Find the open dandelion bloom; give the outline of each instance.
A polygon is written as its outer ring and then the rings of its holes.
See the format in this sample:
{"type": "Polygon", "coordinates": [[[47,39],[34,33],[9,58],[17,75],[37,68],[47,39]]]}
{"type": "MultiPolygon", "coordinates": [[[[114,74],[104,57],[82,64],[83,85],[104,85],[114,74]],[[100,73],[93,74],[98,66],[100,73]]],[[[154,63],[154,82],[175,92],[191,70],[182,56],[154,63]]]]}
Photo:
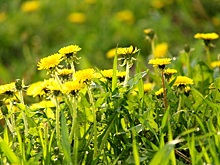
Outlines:
{"type": "Polygon", "coordinates": [[[64,83],[62,91],[64,94],[71,94],[75,95],[79,90],[83,88],[83,84],[78,81],[79,80],[75,80],[73,81],[69,81],[65,83],[64,83]]]}
{"type": "Polygon", "coordinates": [[[41,59],[39,63],[38,61],[37,67],[38,65],[38,70],[42,70],[46,69],[44,70],[52,69],[58,66],[62,60],[62,55],[57,53],[52,55],[51,55],[47,57],[41,59]]]}
{"type": "Polygon", "coordinates": [[[198,33],[194,35],[194,38],[198,39],[209,40],[214,40],[220,37],[219,36],[219,35],[215,33],[198,33]]]}
{"type": "Polygon", "coordinates": [[[177,71],[176,69],[172,69],[168,68],[169,69],[165,69],[164,72],[165,75],[172,75],[178,72],[177,71]]]}
{"type": "Polygon", "coordinates": [[[43,96],[49,93],[49,91],[50,91],[48,87],[54,79],[47,79],[49,80],[39,81],[30,85],[27,90],[27,95],[29,95],[34,97],[39,96],[43,96]]]}
{"type": "Polygon", "coordinates": [[[211,64],[212,69],[213,68],[218,67],[220,67],[220,61],[213,61],[211,64]]]}
{"type": "Polygon", "coordinates": [[[84,23],[86,19],[86,17],[84,13],[76,12],[74,12],[70,14],[69,13],[68,20],[73,23],[80,24],[84,23]]]}
{"type": "Polygon", "coordinates": [[[40,6],[40,2],[35,0],[31,1],[29,1],[23,2],[21,6],[21,10],[24,12],[32,12],[38,10],[40,6]]]}
{"type": "Polygon", "coordinates": [[[77,52],[78,52],[83,48],[81,48],[77,45],[71,45],[64,47],[59,50],[58,52],[64,56],[66,56],[68,58],[72,56],[77,54],[77,52]]]}
{"type": "Polygon", "coordinates": [[[74,75],[73,74],[74,79],[78,80],[80,82],[85,82],[89,81],[93,79],[95,74],[95,70],[91,68],[92,69],[86,69],[77,71],[74,75]]]}
{"type": "Polygon", "coordinates": [[[168,44],[164,42],[164,43],[157,44],[154,51],[154,57],[157,58],[161,58],[166,56],[168,49],[168,44]]]}
{"type": "Polygon", "coordinates": [[[117,54],[120,55],[129,55],[137,53],[137,52],[140,50],[136,48],[138,47],[134,47],[131,45],[130,47],[118,48],[117,50],[117,54]]]}
{"type": "Polygon", "coordinates": [[[157,67],[157,65],[160,69],[164,69],[165,67],[165,65],[167,65],[171,63],[171,58],[155,58],[157,59],[153,59],[149,60],[149,63],[147,64],[151,64],[155,67],[157,67]]]}
{"type": "Polygon", "coordinates": [[[193,80],[190,78],[186,76],[177,76],[177,77],[173,85],[174,86],[178,86],[176,87],[183,86],[190,85],[194,84],[193,80]]]}
{"type": "Polygon", "coordinates": [[[0,85],[0,95],[5,95],[9,96],[13,95],[16,91],[16,87],[14,82],[11,83],[3,85],[0,85]]]}

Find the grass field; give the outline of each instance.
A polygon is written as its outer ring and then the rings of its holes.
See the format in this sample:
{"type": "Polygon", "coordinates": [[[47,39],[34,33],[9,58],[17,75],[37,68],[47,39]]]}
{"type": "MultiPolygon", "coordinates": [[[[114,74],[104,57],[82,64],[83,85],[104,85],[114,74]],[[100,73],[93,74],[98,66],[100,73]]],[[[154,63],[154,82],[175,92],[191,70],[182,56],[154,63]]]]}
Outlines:
{"type": "Polygon", "coordinates": [[[44,164],[81,164],[85,165],[94,164],[136,164],[164,165],[169,164],[177,165],[188,164],[220,164],[220,86],[219,36],[220,16],[218,12],[220,5],[220,1],[193,0],[192,2],[180,0],[154,0],[150,1],[138,0],[125,1],[107,0],[80,0],[73,1],[69,0],[52,2],[48,0],[26,1],[11,0],[10,2],[3,0],[0,4],[0,138],[0,164],[44,164]]]}

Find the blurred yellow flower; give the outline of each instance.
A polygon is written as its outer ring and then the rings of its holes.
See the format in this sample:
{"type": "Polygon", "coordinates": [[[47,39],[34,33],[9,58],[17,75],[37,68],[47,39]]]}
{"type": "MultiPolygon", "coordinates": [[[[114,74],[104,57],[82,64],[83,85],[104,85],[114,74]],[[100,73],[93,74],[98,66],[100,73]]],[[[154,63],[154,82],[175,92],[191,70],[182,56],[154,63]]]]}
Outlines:
{"type": "Polygon", "coordinates": [[[163,43],[157,44],[154,51],[154,58],[161,58],[166,56],[168,49],[168,44],[164,42],[163,43]]]}
{"type": "Polygon", "coordinates": [[[41,59],[38,63],[37,66],[38,66],[38,70],[42,70],[47,69],[45,70],[52,69],[58,66],[62,60],[62,55],[57,53],[56,53],[54,54],[49,56],[41,59]]]}
{"type": "Polygon", "coordinates": [[[0,95],[4,95],[11,96],[16,92],[15,82],[12,82],[12,83],[1,85],[0,86],[0,95]]]}
{"type": "Polygon", "coordinates": [[[213,40],[219,38],[219,35],[215,33],[198,33],[194,35],[194,38],[198,39],[209,40],[213,40]]]}
{"type": "Polygon", "coordinates": [[[114,56],[115,56],[117,51],[116,48],[114,48],[110,49],[106,54],[106,57],[109,58],[114,58],[114,56]]]}
{"type": "Polygon", "coordinates": [[[70,13],[68,17],[68,20],[73,23],[81,24],[85,22],[86,18],[85,14],[80,12],[72,12],[74,13],[70,13]]]}
{"type": "Polygon", "coordinates": [[[144,86],[144,92],[146,92],[150,91],[153,87],[154,85],[151,83],[145,83],[144,86]]]}
{"type": "Polygon", "coordinates": [[[34,1],[27,1],[23,2],[21,6],[21,10],[24,12],[32,12],[38,10],[40,6],[40,2],[36,0],[32,0],[34,1]]]}
{"type": "Polygon", "coordinates": [[[152,0],[154,1],[150,1],[152,2],[151,5],[156,8],[159,9],[163,8],[164,6],[169,4],[173,3],[173,0],[152,0]]]}
{"type": "Polygon", "coordinates": [[[177,77],[173,85],[174,86],[178,86],[176,87],[183,86],[190,85],[194,84],[193,80],[190,78],[186,76],[177,76],[177,77]]]}
{"type": "Polygon", "coordinates": [[[95,75],[95,70],[91,68],[92,69],[86,69],[80,70],[74,73],[76,74],[73,75],[75,81],[76,80],[77,80],[82,83],[85,82],[89,81],[93,79],[95,75]]]}
{"type": "Polygon", "coordinates": [[[1,22],[5,21],[6,17],[6,13],[4,12],[0,12],[0,22],[1,22]]]}
{"type": "Polygon", "coordinates": [[[79,90],[83,88],[83,84],[78,81],[79,80],[75,80],[73,81],[69,81],[65,83],[64,83],[62,92],[65,94],[71,94],[75,95],[79,90]]]}
{"type": "Polygon", "coordinates": [[[213,61],[211,64],[212,69],[213,68],[218,67],[220,67],[220,61],[213,61]]]}
{"type": "Polygon", "coordinates": [[[147,64],[151,64],[155,67],[157,67],[157,65],[160,69],[164,69],[166,67],[164,66],[171,63],[171,58],[155,58],[157,59],[153,59],[149,60],[149,63],[147,64]]]}
{"type": "Polygon", "coordinates": [[[96,0],[83,0],[88,4],[95,4],[96,2],[96,0]]]}
{"type": "Polygon", "coordinates": [[[133,24],[134,22],[134,16],[132,11],[128,10],[123,10],[118,12],[117,12],[115,16],[116,16],[116,17],[119,21],[124,22],[129,24],[133,24]]]}

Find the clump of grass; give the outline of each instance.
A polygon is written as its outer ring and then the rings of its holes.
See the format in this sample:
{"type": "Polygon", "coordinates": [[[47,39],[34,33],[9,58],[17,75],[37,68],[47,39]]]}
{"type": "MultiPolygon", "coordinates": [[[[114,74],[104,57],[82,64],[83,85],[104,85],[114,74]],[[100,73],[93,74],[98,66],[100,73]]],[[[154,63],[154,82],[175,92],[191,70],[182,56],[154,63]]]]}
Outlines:
{"type": "Polygon", "coordinates": [[[113,69],[101,70],[97,68],[88,68],[77,70],[75,65],[80,64],[80,54],[81,48],[77,45],[70,45],[60,49],[55,53],[40,60],[37,65],[40,71],[45,70],[48,78],[38,82],[34,82],[27,86],[24,81],[18,80],[14,82],[0,86],[1,104],[0,116],[2,129],[0,136],[0,158],[2,164],[119,164],[184,164],[188,163],[195,164],[211,163],[219,165],[219,130],[220,126],[219,109],[219,78],[214,79],[212,70],[206,62],[198,62],[198,67],[192,68],[189,73],[179,69],[183,66],[180,59],[170,61],[172,57],[152,59],[148,62],[158,67],[161,74],[161,80],[154,80],[158,73],[146,64],[148,69],[141,70],[137,54],[140,50],[134,46],[126,47],[116,47],[114,55],[113,69]],[[203,80],[199,79],[200,72],[196,72],[197,68],[202,68],[203,80]],[[121,65],[117,65],[119,60],[123,61],[121,65]],[[169,64],[173,69],[165,68],[169,64]],[[203,88],[201,93],[200,88],[201,82],[203,88]],[[182,66],[175,67],[177,64],[182,66]],[[205,65],[208,69],[204,70],[205,65]],[[190,74],[192,77],[185,76],[190,74]]]}

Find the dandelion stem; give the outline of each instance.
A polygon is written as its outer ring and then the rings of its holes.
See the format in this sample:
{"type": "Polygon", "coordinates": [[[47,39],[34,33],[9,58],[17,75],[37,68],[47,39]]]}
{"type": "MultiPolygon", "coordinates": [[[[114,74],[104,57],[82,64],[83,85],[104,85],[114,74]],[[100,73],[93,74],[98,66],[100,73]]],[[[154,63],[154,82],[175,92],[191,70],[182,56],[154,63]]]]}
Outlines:
{"type": "Polygon", "coordinates": [[[188,76],[191,77],[191,70],[190,63],[190,59],[189,55],[191,54],[187,53],[186,54],[187,64],[187,68],[188,76]]]}
{"type": "MultiPolygon", "coordinates": [[[[77,102],[75,101],[77,101],[75,97],[73,97],[73,104],[74,106],[72,107],[73,113],[73,126],[72,124],[73,128],[72,127],[71,132],[73,129],[74,133],[74,154],[73,159],[74,163],[72,164],[77,165],[78,161],[78,144],[79,146],[78,139],[78,130],[77,115],[77,110],[76,105],[77,107],[77,102]]],[[[72,138],[71,139],[72,141],[72,138]]]]}
{"type": "Polygon", "coordinates": [[[60,149],[61,149],[60,140],[61,140],[60,135],[60,120],[59,122],[60,116],[60,108],[57,97],[55,97],[56,109],[56,128],[57,140],[57,144],[60,149]]]}
{"type": "Polygon", "coordinates": [[[211,63],[211,57],[210,50],[209,46],[205,46],[205,47],[207,58],[208,65],[212,64],[211,63]]]}
{"type": "Polygon", "coordinates": [[[126,74],[123,86],[126,87],[129,77],[129,72],[130,66],[129,65],[129,61],[127,61],[126,66],[126,74]]]}
{"type": "Polygon", "coordinates": [[[88,93],[90,101],[91,105],[92,104],[93,117],[94,127],[93,125],[94,133],[94,151],[93,158],[95,161],[96,157],[98,148],[97,133],[97,129],[96,114],[96,109],[94,104],[94,100],[92,94],[91,89],[92,88],[88,87],[88,93]]]}
{"type": "MultiPolygon", "coordinates": [[[[26,117],[26,115],[23,109],[22,111],[22,116],[24,123],[24,127],[25,131],[24,129],[25,135],[26,136],[28,136],[28,123],[26,117]]],[[[26,110],[26,107],[24,103],[23,94],[22,95],[22,90],[19,90],[18,92],[20,99],[21,104],[25,106],[25,107],[26,110]]]]}
{"type": "Polygon", "coordinates": [[[165,110],[166,110],[168,106],[167,103],[166,89],[165,85],[165,81],[164,78],[165,80],[164,75],[164,71],[162,68],[162,75],[161,73],[162,77],[162,84],[164,92],[164,100],[165,110]]]}

